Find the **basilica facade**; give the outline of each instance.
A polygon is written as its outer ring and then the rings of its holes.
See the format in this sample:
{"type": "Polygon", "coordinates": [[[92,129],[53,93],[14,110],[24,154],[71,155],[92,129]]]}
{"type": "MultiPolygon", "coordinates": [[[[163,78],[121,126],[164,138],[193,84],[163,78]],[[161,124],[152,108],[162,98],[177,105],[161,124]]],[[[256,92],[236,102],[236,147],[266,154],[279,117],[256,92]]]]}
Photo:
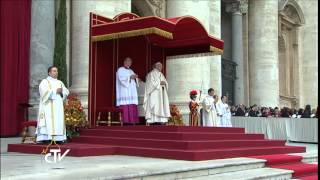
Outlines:
{"type": "MultiPolygon", "coordinates": [[[[188,113],[189,91],[195,89],[202,90],[204,97],[208,88],[213,87],[219,96],[227,95],[231,104],[244,104],[248,106],[254,104],[271,107],[286,107],[300,108],[309,103],[314,109],[318,104],[318,0],[312,0],[80,0],[67,0],[67,60],[69,89],[79,95],[86,108],[88,103],[89,39],[89,13],[93,12],[106,17],[112,18],[121,12],[131,12],[141,16],[158,16],[164,18],[170,18],[180,16],[192,16],[198,19],[210,35],[221,39],[225,42],[223,55],[213,55],[209,53],[167,57],[166,75],[169,85],[169,103],[178,105],[184,114],[188,113]]],[[[35,105],[31,114],[36,115],[38,100],[38,84],[47,74],[46,70],[53,62],[55,27],[60,1],[48,1],[33,0],[31,14],[30,78],[30,96],[29,103],[35,105]]]]}

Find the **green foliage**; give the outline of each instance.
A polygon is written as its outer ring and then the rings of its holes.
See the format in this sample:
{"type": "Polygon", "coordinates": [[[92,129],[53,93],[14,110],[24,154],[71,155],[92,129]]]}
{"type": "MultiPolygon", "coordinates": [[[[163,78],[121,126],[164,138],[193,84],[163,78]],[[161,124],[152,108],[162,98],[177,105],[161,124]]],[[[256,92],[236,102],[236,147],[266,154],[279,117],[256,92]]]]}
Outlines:
{"type": "Polygon", "coordinates": [[[53,64],[57,67],[59,72],[59,77],[58,77],[68,88],[67,78],[67,74],[66,55],[66,0],[60,0],[60,6],[55,31],[55,41],[54,56],[54,60],[53,64]]]}

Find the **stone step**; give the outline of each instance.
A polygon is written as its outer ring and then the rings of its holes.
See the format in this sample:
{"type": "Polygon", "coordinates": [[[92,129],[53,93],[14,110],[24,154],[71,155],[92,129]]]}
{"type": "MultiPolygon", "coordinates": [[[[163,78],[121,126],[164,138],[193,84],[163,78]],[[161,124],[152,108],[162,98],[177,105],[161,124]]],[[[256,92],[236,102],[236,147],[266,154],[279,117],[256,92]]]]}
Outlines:
{"type": "Polygon", "coordinates": [[[310,164],[318,164],[318,162],[310,162],[310,164]]]}
{"type": "Polygon", "coordinates": [[[229,159],[225,159],[195,162],[187,161],[183,162],[180,166],[171,163],[166,165],[166,168],[158,169],[146,168],[142,171],[138,172],[132,172],[128,171],[124,174],[121,175],[117,174],[110,174],[106,175],[106,179],[116,179],[145,180],[153,179],[162,180],[172,180],[189,178],[193,179],[193,178],[218,174],[227,173],[246,170],[259,169],[264,167],[265,160],[256,159],[250,158],[231,158],[229,159]]]}
{"type": "Polygon", "coordinates": [[[307,151],[309,152],[301,153],[293,153],[289,155],[298,155],[303,157],[302,162],[307,163],[317,163],[318,161],[318,151],[307,151]]]}
{"type": "Polygon", "coordinates": [[[291,179],[291,175],[294,171],[278,169],[270,168],[259,168],[255,169],[245,170],[233,172],[223,173],[213,175],[203,176],[190,178],[186,178],[183,180],[206,180],[210,179],[219,180],[246,180],[252,180],[256,179],[263,180],[282,180],[291,179]]]}

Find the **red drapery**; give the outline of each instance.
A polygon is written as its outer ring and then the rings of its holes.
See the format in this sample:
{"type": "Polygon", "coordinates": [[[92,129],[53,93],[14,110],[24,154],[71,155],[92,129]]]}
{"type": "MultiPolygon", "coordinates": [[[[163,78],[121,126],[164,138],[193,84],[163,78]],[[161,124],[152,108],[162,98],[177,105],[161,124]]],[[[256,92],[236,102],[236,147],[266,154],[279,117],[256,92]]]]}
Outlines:
{"type": "Polygon", "coordinates": [[[24,116],[23,109],[19,108],[19,104],[24,103],[28,103],[29,93],[29,60],[30,42],[31,8],[31,0],[0,0],[0,43],[1,43],[0,50],[0,61],[1,59],[0,68],[0,90],[1,100],[0,106],[1,136],[13,136],[18,134],[20,122],[22,121],[24,116]]]}

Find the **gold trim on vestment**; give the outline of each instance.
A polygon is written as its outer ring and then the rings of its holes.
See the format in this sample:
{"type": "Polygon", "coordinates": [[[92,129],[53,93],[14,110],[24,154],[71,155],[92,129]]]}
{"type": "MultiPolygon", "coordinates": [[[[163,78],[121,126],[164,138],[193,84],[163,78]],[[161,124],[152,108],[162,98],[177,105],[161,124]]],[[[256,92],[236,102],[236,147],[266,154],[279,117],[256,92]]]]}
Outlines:
{"type": "Polygon", "coordinates": [[[48,94],[50,91],[49,89],[48,92],[47,90],[42,98],[42,104],[45,98],[48,94]]]}
{"type": "Polygon", "coordinates": [[[51,110],[52,124],[52,135],[55,135],[55,125],[54,121],[55,119],[54,114],[54,110],[53,101],[51,101],[51,110]]]}
{"type": "MultiPolygon", "coordinates": [[[[51,111],[52,125],[52,135],[51,136],[55,135],[55,130],[54,132],[55,128],[54,118],[55,120],[54,115],[54,111],[53,100],[50,101],[51,107],[51,111]]],[[[52,88],[49,80],[47,80],[49,85],[49,89],[51,90],[52,88]]]]}
{"type": "MultiPolygon", "coordinates": [[[[66,135],[66,126],[65,123],[66,125],[65,120],[65,116],[63,113],[63,135],[66,135]]],[[[65,87],[63,83],[61,82],[60,82],[62,90],[62,93],[63,91],[63,87],[65,87]]],[[[63,97],[62,97],[62,103],[63,101],[63,97]]],[[[62,95],[63,96],[63,92],[62,94],[62,95]]],[[[64,104],[63,105],[64,107],[64,104]]],[[[64,111],[63,112],[64,114],[64,111]]]]}

